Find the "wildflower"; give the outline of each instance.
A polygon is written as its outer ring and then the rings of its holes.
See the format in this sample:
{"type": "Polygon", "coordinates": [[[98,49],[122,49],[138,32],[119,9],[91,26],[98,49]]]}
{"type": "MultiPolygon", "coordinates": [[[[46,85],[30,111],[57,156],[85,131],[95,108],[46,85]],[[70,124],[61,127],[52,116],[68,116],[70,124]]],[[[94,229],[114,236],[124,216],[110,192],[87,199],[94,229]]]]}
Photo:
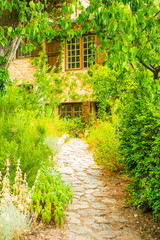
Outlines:
{"type": "Polygon", "coordinates": [[[5,205],[6,203],[5,199],[3,197],[1,200],[1,206],[5,205]]]}
{"type": "Polygon", "coordinates": [[[31,198],[26,198],[26,202],[29,203],[32,201],[31,198]]]}
{"type": "Polygon", "coordinates": [[[11,198],[9,197],[5,197],[6,202],[10,202],[11,200],[11,198]]]}
{"type": "Polygon", "coordinates": [[[6,167],[9,167],[10,165],[9,159],[7,157],[6,162],[6,167]]]}
{"type": "Polygon", "coordinates": [[[22,210],[23,212],[24,208],[21,204],[18,204],[17,206],[21,212],[22,210]]]}
{"type": "Polygon", "coordinates": [[[18,159],[17,167],[21,166],[20,165],[20,159],[18,159]]]}
{"type": "Polygon", "coordinates": [[[8,213],[5,217],[6,220],[9,221],[10,221],[10,219],[8,213]]]}

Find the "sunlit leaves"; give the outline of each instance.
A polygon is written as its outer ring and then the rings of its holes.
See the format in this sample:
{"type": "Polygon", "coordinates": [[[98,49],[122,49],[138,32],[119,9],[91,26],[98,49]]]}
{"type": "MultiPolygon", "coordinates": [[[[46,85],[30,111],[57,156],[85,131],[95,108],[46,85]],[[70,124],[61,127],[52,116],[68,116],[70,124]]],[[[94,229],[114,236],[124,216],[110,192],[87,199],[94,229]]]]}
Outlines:
{"type": "Polygon", "coordinates": [[[52,169],[48,169],[44,168],[41,171],[34,189],[32,191],[32,198],[33,202],[31,204],[31,212],[35,211],[37,217],[39,221],[41,220],[48,223],[49,223],[52,219],[58,227],[60,225],[63,226],[65,216],[64,209],[68,206],[69,202],[72,202],[72,197],[73,195],[71,191],[70,192],[70,187],[63,182],[62,182],[60,173],[56,171],[52,172],[52,169]]]}

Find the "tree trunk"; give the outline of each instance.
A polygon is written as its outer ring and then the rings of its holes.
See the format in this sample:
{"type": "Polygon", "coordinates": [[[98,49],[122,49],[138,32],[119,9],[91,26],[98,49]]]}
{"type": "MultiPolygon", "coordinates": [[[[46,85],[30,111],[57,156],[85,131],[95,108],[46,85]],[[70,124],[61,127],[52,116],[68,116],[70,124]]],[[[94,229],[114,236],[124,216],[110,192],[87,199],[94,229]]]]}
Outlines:
{"type": "Polygon", "coordinates": [[[7,31],[5,27],[11,27],[15,28],[19,23],[17,10],[13,9],[12,12],[10,12],[7,10],[6,10],[2,12],[2,16],[0,19],[0,25],[3,29],[4,27],[4,35],[8,42],[4,47],[1,43],[0,46],[0,57],[2,58],[6,58],[7,61],[4,63],[0,64],[0,68],[4,68],[7,69],[9,65],[9,64],[14,58],[15,54],[20,42],[21,38],[21,37],[12,38],[7,35],[7,31]]]}
{"type": "Polygon", "coordinates": [[[4,47],[3,48],[0,44],[0,55],[1,57],[5,57],[7,60],[7,62],[1,64],[0,67],[0,68],[4,68],[6,69],[8,68],[11,61],[13,61],[14,58],[18,47],[20,43],[21,39],[21,37],[18,38],[17,36],[15,39],[9,38],[8,41],[7,45],[4,47]]]}

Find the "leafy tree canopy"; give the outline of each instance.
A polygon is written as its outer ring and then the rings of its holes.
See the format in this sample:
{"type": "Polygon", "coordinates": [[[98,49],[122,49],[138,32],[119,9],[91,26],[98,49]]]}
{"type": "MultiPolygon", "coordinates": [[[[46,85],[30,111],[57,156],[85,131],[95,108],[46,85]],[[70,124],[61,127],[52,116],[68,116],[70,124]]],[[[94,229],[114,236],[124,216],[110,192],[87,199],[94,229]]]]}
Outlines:
{"type": "Polygon", "coordinates": [[[153,73],[155,82],[159,78],[160,66],[160,57],[159,59],[160,51],[160,1],[148,0],[138,0],[134,1],[124,0],[99,0],[101,1],[91,0],[90,5],[87,9],[83,9],[76,21],[78,25],[82,23],[82,33],[93,30],[101,41],[101,46],[100,53],[106,53],[106,64],[111,68],[121,73],[127,70],[130,65],[133,69],[139,67],[142,71],[145,68],[149,70],[153,73]]]}
{"type": "Polygon", "coordinates": [[[36,44],[41,43],[45,38],[52,39],[58,34],[58,30],[61,29],[61,25],[56,23],[61,23],[64,18],[69,21],[68,16],[74,11],[68,4],[73,1],[55,0],[37,0],[33,1],[25,0],[27,1],[17,0],[8,0],[6,1],[0,0],[0,66],[4,68],[8,67],[7,61],[8,62],[12,61],[16,50],[20,42],[21,38],[26,38],[32,40],[33,44],[29,44],[22,50],[31,52],[34,49],[36,44]],[[64,7],[68,10],[64,12],[64,7]]]}

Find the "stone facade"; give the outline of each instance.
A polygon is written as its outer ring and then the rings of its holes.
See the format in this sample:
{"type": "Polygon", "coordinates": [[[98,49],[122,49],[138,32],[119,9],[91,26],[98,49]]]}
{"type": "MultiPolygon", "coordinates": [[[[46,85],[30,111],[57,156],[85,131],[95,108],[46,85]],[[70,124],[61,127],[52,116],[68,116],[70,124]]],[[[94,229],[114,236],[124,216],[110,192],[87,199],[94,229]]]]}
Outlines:
{"type": "Polygon", "coordinates": [[[33,65],[32,66],[32,61],[30,57],[26,58],[22,58],[18,59],[15,58],[11,63],[9,67],[10,77],[10,78],[13,82],[14,79],[18,80],[18,84],[26,83],[28,82],[34,84],[34,76],[33,76],[37,69],[37,67],[33,65]]]}
{"type": "MultiPolygon", "coordinates": [[[[34,65],[32,65],[32,57],[23,57],[17,58],[17,56],[15,56],[15,58],[11,63],[9,67],[10,77],[12,81],[15,79],[17,80],[17,84],[20,85],[28,83],[34,85],[34,74],[39,69],[34,65]]],[[[44,50],[45,52],[48,56],[48,62],[51,66],[55,66],[58,67],[58,61],[57,63],[58,55],[58,49],[60,46],[60,42],[54,39],[51,43],[46,43],[45,40],[43,44],[44,46],[44,50]]],[[[72,80],[77,78],[77,86],[75,89],[76,95],[77,93],[80,97],[86,94],[90,96],[93,90],[85,86],[82,90],[81,86],[82,82],[80,78],[75,76],[74,77],[74,73],[80,72],[82,73],[86,73],[88,69],[83,69],[82,64],[81,62],[81,69],[71,69],[72,75],[72,76],[68,81],[69,85],[70,84],[72,80]]],[[[89,97],[86,103],[82,100],[78,100],[77,102],[81,102],[82,104],[82,111],[83,117],[86,122],[89,117],[90,112],[95,112],[95,104],[90,102],[93,100],[89,97]]],[[[67,62],[67,58],[66,47],[65,48],[64,54],[62,58],[63,59],[61,68],[63,73],[59,74],[57,73],[58,77],[62,77],[63,76],[67,73],[68,75],[67,65],[66,60],[67,62]]],[[[64,93],[67,97],[60,102],[64,103],[69,103],[76,102],[68,95],[69,88],[66,87],[63,89],[64,93]]],[[[89,2],[88,0],[81,0],[82,3],[85,8],[88,6],[89,2]]],[[[77,17],[78,13],[78,11],[77,10],[72,17],[73,18],[77,17]]],[[[100,44],[99,43],[96,37],[96,44],[100,44]]],[[[96,60],[97,63],[100,63],[99,60],[96,60]]]]}

